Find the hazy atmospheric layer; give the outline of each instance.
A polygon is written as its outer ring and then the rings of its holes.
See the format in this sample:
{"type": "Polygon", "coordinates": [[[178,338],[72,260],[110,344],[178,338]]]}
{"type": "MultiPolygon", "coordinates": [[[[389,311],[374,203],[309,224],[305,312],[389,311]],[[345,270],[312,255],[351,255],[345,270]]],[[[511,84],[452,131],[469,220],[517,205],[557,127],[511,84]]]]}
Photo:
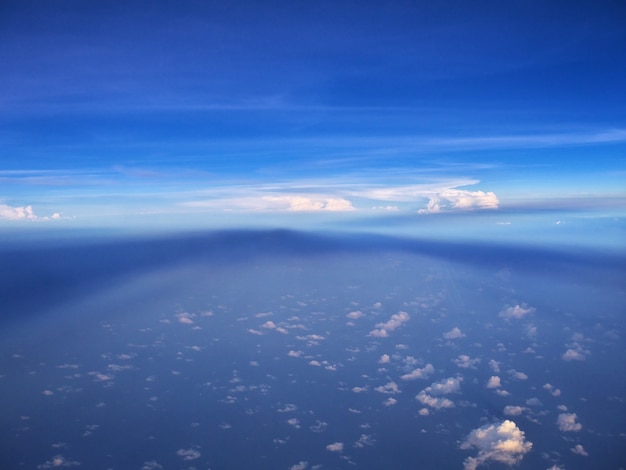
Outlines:
{"type": "Polygon", "coordinates": [[[0,458],[7,468],[266,468],[301,469],[328,468],[490,468],[490,464],[527,469],[619,468],[624,465],[626,375],[620,365],[624,360],[624,276],[626,261],[623,254],[500,244],[457,243],[372,236],[336,236],[284,231],[233,231],[158,238],[17,242],[0,253],[3,270],[0,398],[6,406],[1,418],[0,458]]]}

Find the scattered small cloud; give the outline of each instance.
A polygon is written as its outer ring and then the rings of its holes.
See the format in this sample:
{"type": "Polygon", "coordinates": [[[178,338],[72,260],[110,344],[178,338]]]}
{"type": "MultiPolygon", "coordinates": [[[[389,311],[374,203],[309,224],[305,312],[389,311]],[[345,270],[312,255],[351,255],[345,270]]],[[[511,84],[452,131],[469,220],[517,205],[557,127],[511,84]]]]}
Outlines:
{"type": "Polygon", "coordinates": [[[327,445],[326,448],[328,451],[335,452],[341,452],[343,449],[344,448],[344,444],[341,442],[335,442],[335,443],[327,445]]]}
{"type": "Polygon", "coordinates": [[[557,424],[560,430],[564,432],[579,432],[582,428],[582,424],[576,421],[578,418],[576,413],[560,413],[557,419],[557,424]]]}
{"type": "Polygon", "coordinates": [[[66,459],[63,455],[56,455],[49,460],[44,463],[37,466],[38,469],[61,468],[66,467],[80,466],[82,464],[79,462],[66,459]]]}
{"type": "Polygon", "coordinates": [[[189,449],[180,449],[177,451],[177,455],[183,459],[185,461],[191,461],[200,458],[201,454],[198,450],[191,448],[189,449]]]}
{"type": "Polygon", "coordinates": [[[488,381],[486,385],[487,388],[492,389],[500,388],[501,386],[501,381],[500,377],[496,376],[491,376],[488,381]]]}
{"type": "Polygon", "coordinates": [[[395,394],[400,393],[399,387],[398,387],[397,383],[392,381],[382,386],[376,387],[375,390],[376,391],[380,393],[391,394],[395,394]]]}
{"type": "Polygon", "coordinates": [[[582,445],[580,444],[578,444],[569,450],[575,454],[587,457],[589,455],[582,445]]]}
{"type": "Polygon", "coordinates": [[[535,312],[537,310],[533,307],[529,307],[525,304],[519,305],[519,304],[512,307],[506,307],[501,311],[499,315],[500,317],[508,320],[513,319],[520,319],[526,316],[535,312]]]}
{"type": "Polygon", "coordinates": [[[433,365],[429,363],[422,368],[415,368],[412,372],[405,374],[400,377],[402,380],[406,380],[425,379],[434,373],[434,369],[433,365]]]}
{"type": "Polygon", "coordinates": [[[454,339],[458,339],[466,336],[458,327],[454,327],[449,331],[445,333],[444,333],[443,337],[450,340],[454,339]]]}
{"type": "Polygon", "coordinates": [[[400,311],[399,313],[393,314],[387,322],[381,323],[376,324],[376,329],[370,331],[369,336],[376,337],[387,337],[389,332],[393,331],[409,320],[410,316],[407,312],[400,311]]]}

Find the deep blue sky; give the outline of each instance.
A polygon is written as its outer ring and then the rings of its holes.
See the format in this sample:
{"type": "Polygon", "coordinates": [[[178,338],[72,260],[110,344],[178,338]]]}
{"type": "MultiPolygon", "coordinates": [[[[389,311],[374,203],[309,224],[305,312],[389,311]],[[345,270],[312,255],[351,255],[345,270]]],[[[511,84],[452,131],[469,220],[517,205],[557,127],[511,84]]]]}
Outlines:
{"type": "MultiPolygon", "coordinates": [[[[488,226],[512,224],[512,215],[584,210],[587,216],[618,216],[624,213],[626,169],[626,6],[622,1],[392,2],[163,2],[3,1],[0,7],[0,217],[1,226],[158,227],[175,229],[237,225],[307,227],[347,222],[376,228],[394,226],[404,218],[419,226],[432,213],[471,213],[476,222],[489,212],[488,226]]],[[[556,214],[548,223],[562,221],[556,214]]]]}

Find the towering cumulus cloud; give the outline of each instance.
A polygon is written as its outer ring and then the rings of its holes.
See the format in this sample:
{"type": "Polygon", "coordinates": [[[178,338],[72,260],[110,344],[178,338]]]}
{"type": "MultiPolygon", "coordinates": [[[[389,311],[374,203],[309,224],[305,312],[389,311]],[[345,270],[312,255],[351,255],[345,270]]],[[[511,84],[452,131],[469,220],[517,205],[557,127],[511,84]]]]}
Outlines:
{"type": "Polygon", "coordinates": [[[532,447],[532,443],[525,440],[524,432],[520,430],[514,422],[509,420],[506,420],[499,423],[489,424],[473,430],[461,445],[461,449],[469,449],[474,448],[478,449],[478,455],[475,457],[468,457],[464,462],[464,470],[475,470],[482,464],[492,461],[498,462],[509,465],[514,465],[520,463],[524,455],[530,451],[532,447]]]}

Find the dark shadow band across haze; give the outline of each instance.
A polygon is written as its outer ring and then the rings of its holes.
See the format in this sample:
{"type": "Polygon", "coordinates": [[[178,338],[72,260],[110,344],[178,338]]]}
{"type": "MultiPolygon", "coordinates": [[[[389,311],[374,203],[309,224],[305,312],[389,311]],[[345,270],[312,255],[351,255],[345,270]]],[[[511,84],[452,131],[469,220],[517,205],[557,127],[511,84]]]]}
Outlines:
{"type": "Polygon", "coordinates": [[[376,235],[344,235],[312,233],[283,230],[253,231],[237,230],[181,235],[157,238],[133,238],[111,241],[87,241],[47,244],[40,242],[27,242],[0,250],[0,298],[2,322],[59,306],[77,296],[82,296],[111,287],[132,277],[153,271],[192,264],[199,264],[217,267],[255,261],[322,256],[361,255],[389,253],[426,256],[492,270],[508,269],[540,276],[549,276],[552,280],[565,279],[580,283],[591,283],[620,288],[626,279],[626,256],[580,250],[558,250],[535,246],[469,242],[446,242],[429,239],[398,238],[376,235]]]}

